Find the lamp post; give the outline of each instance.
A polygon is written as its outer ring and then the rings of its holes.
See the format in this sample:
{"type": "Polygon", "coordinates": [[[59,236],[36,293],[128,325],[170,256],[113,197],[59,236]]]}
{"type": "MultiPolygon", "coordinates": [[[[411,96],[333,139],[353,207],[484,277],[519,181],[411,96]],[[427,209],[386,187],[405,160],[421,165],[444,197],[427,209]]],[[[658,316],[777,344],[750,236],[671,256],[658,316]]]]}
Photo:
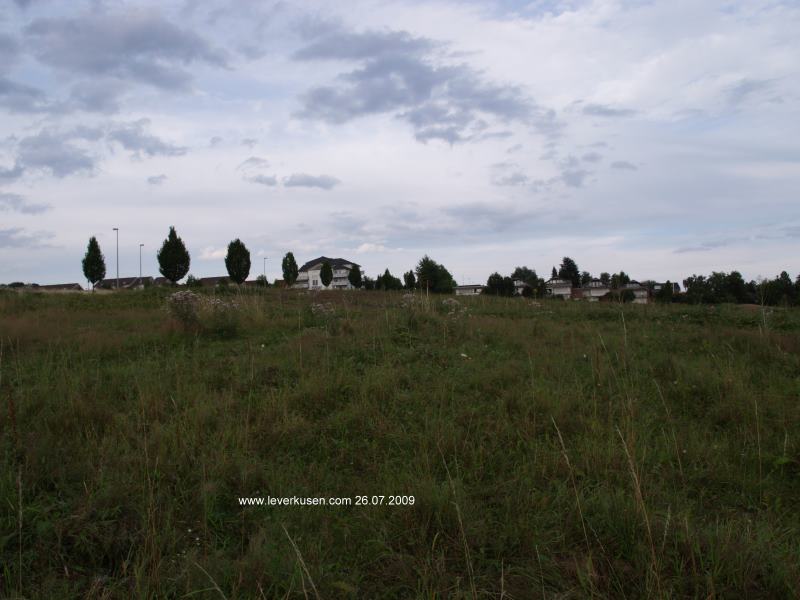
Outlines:
{"type": "Polygon", "coordinates": [[[265,288],[266,286],[266,262],[268,257],[264,257],[263,260],[263,272],[265,283],[265,288]]]}
{"type": "Polygon", "coordinates": [[[116,289],[119,290],[119,247],[118,243],[119,239],[119,228],[112,228],[116,233],[116,289]]]}
{"type": "Polygon", "coordinates": [[[142,279],[142,249],[144,245],[145,244],[141,243],[139,245],[139,273],[140,285],[142,285],[143,284],[142,279]]]}

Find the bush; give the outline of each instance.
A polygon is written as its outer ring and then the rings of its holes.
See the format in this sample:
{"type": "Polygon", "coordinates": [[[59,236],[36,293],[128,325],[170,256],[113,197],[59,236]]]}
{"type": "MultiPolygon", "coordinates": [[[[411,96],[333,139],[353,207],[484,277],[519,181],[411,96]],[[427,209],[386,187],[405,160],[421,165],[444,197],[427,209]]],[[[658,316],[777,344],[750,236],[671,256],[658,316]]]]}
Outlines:
{"type": "Polygon", "coordinates": [[[178,321],[184,329],[188,330],[197,328],[199,324],[199,319],[200,297],[192,291],[180,291],[170,295],[167,300],[167,308],[170,315],[178,321]]]}

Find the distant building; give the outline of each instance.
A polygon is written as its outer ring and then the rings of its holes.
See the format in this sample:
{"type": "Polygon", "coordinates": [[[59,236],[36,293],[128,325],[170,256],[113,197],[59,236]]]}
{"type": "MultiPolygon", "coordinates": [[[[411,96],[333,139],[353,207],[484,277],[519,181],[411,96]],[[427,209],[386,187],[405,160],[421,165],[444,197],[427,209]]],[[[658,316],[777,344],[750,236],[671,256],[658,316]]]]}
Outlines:
{"type": "Polygon", "coordinates": [[[514,287],[514,294],[520,296],[524,295],[525,288],[529,288],[531,286],[527,283],[519,279],[513,279],[514,287]]]}
{"type": "Polygon", "coordinates": [[[349,276],[351,269],[360,265],[342,258],[330,258],[322,256],[319,258],[309,261],[300,267],[297,280],[292,287],[298,289],[320,290],[325,289],[355,289],[349,281],[349,276]],[[330,283],[327,287],[322,284],[320,273],[323,265],[326,261],[330,264],[333,272],[333,277],[330,283]]]}
{"type": "MultiPolygon", "coordinates": [[[[659,292],[667,283],[652,282],[652,291],[655,293],[659,292]]],[[[681,290],[679,283],[675,282],[671,284],[673,290],[673,294],[679,294],[681,290]]]]}
{"type": "Polygon", "coordinates": [[[582,298],[590,302],[598,302],[603,297],[610,293],[611,289],[609,284],[604,283],[598,279],[593,279],[582,288],[583,294],[582,298]]]}
{"type": "Polygon", "coordinates": [[[552,278],[545,282],[546,291],[548,296],[555,298],[568,299],[572,297],[572,283],[571,281],[558,278],[552,278]]]}
{"type": "Polygon", "coordinates": [[[477,284],[468,284],[466,285],[460,285],[455,287],[455,295],[477,295],[481,294],[484,286],[477,284]]]}
{"type": "Polygon", "coordinates": [[[83,291],[83,287],[78,283],[69,283],[65,284],[60,284],[42,285],[37,288],[46,291],[83,291]]]}
{"type": "Polygon", "coordinates": [[[638,304],[647,304],[649,300],[649,292],[648,288],[644,286],[637,281],[632,280],[623,286],[623,291],[631,291],[634,296],[633,303],[638,304]]]}
{"type": "Polygon", "coordinates": [[[227,285],[231,283],[229,276],[214,276],[212,277],[205,277],[198,280],[202,287],[216,287],[220,285],[227,285]]]}
{"type": "Polygon", "coordinates": [[[95,287],[102,289],[116,289],[119,283],[119,289],[142,289],[151,285],[153,285],[154,281],[152,277],[148,276],[149,277],[131,277],[109,278],[101,280],[95,287]]]}

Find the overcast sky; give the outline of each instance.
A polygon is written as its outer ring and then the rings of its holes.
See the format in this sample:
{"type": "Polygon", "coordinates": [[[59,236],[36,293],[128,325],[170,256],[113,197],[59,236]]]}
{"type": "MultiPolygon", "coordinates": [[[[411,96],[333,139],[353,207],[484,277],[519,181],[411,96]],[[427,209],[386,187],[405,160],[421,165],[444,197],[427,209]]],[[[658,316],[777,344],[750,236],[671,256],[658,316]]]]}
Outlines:
{"type": "Polygon", "coordinates": [[[800,3],[795,1],[647,0],[348,2],[41,0],[2,0],[0,20],[0,282],[83,282],[80,263],[89,237],[96,234],[106,257],[109,277],[115,275],[115,226],[120,228],[120,276],[138,275],[138,244],[144,243],[144,273],[157,276],[156,250],[174,224],[193,256],[190,272],[200,276],[223,274],[226,243],[239,236],[252,251],[254,276],[261,273],[266,256],[268,278],[280,277],[280,257],[292,250],[300,263],[320,255],[351,258],[373,276],[388,266],[398,276],[426,253],[446,265],[460,283],[485,281],[489,273],[526,265],[546,276],[565,254],[594,274],[624,270],[636,279],[681,279],[693,273],[738,269],[748,278],[800,271],[800,3]]]}

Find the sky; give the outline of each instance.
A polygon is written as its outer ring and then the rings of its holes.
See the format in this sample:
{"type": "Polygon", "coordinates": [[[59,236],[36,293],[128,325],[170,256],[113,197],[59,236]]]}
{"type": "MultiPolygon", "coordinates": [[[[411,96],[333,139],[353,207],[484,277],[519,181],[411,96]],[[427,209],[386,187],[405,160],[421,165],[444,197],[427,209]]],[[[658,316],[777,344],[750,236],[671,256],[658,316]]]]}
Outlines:
{"type": "Polygon", "coordinates": [[[91,0],[4,0],[0,5],[0,282],[82,283],[81,261],[90,236],[96,236],[105,255],[108,276],[116,276],[116,231],[119,227],[119,276],[138,276],[140,243],[144,275],[158,276],[156,253],[172,224],[188,246],[195,276],[223,275],[226,244],[239,237],[252,252],[252,276],[279,277],[281,256],[291,250],[300,264],[321,255],[353,260],[371,277],[388,268],[398,277],[427,254],[447,267],[459,283],[482,283],[494,270],[506,275],[522,264],[545,276],[567,255],[592,274],[625,270],[632,278],[681,281],[692,273],[738,270],[748,279],[800,272],[800,2],[768,0],[551,0],[279,2],[260,0],[153,1],[91,0]]]}

